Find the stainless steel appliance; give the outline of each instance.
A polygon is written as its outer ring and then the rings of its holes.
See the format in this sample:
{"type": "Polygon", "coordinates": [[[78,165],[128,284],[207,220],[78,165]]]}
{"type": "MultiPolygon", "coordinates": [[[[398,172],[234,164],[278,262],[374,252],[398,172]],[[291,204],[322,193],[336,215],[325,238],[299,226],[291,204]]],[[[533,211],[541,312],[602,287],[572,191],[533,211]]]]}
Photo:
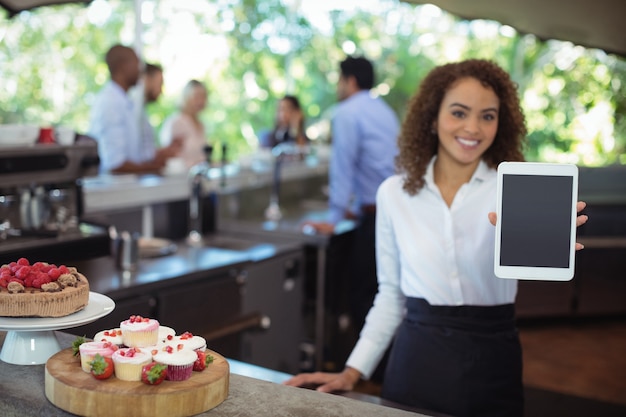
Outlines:
{"type": "Polygon", "coordinates": [[[69,146],[63,146],[52,144],[39,144],[31,146],[4,148],[0,150],[0,263],[11,262],[22,256],[31,259],[56,263],[110,254],[110,243],[107,230],[103,227],[81,221],[83,209],[82,178],[97,173],[99,161],[96,142],[87,141],[69,146]]]}

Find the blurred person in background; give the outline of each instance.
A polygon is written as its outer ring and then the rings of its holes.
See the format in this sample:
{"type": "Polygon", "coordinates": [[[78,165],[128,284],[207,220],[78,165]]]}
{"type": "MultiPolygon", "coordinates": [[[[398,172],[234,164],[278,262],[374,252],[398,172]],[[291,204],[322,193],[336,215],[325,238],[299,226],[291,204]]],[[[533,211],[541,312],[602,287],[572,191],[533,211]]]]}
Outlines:
{"type": "Polygon", "coordinates": [[[190,167],[205,160],[209,155],[205,153],[205,148],[210,147],[206,132],[205,126],[200,118],[200,114],[206,108],[208,99],[208,92],[206,86],[198,80],[190,80],[183,89],[180,107],[178,111],[168,117],[163,124],[160,133],[160,140],[161,146],[167,146],[176,141],[180,141],[180,149],[176,156],[183,159],[187,167],[190,167]]]}
{"type": "Polygon", "coordinates": [[[105,55],[105,59],[110,75],[110,79],[103,87],[97,95],[91,110],[88,135],[96,139],[98,143],[98,151],[100,159],[100,172],[117,174],[126,173],[142,174],[147,173],[158,173],[165,165],[166,160],[177,152],[177,144],[156,150],[153,134],[149,134],[150,130],[144,130],[137,116],[139,110],[130,95],[129,90],[139,82],[141,63],[139,58],[132,48],[118,44],[111,47],[105,55]]]}
{"type": "Polygon", "coordinates": [[[357,331],[362,327],[377,290],[375,251],[376,192],[380,184],[395,172],[394,159],[398,152],[397,141],[399,130],[399,120],[392,108],[381,98],[373,95],[371,91],[375,82],[375,75],[372,63],[364,57],[347,57],[340,65],[340,75],[337,86],[337,95],[339,102],[332,120],[331,134],[332,138],[332,151],[329,173],[329,215],[326,222],[308,222],[319,233],[332,234],[337,223],[344,219],[355,219],[357,223],[352,250],[352,266],[350,276],[351,317],[353,325],[357,331]]]}
{"type": "Polygon", "coordinates": [[[306,145],[309,141],[305,132],[305,118],[299,101],[297,97],[292,95],[285,95],[278,103],[275,119],[275,124],[273,129],[262,133],[259,138],[261,147],[268,148],[272,148],[279,144],[288,143],[292,143],[298,145],[306,145]]]}

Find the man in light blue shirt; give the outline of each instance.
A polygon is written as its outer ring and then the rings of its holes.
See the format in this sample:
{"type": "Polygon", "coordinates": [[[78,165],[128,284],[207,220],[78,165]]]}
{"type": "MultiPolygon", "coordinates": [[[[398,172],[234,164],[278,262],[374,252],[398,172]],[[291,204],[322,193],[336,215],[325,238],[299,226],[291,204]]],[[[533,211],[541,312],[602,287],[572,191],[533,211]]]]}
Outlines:
{"type": "Polygon", "coordinates": [[[95,138],[98,143],[101,173],[157,173],[164,167],[166,159],[176,153],[175,147],[169,148],[157,149],[151,135],[142,135],[140,126],[137,120],[133,102],[128,94],[128,90],[138,82],[140,71],[140,61],[135,52],[131,48],[120,45],[114,45],[107,53],[105,59],[110,72],[111,78],[98,94],[91,109],[89,135],[95,138]]]}
{"type": "Polygon", "coordinates": [[[310,223],[320,233],[332,234],[337,223],[343,219],[357,219],[357,224],[352,251],[353,260],[350,271],[351,318],[355,329],[360,331],[377,291],[375,244],[376,193],[379,186],[384,180],[395,173],[394,159],[398,152],[397,143],[399,132],[399,122],[396,114],[381,98],[376,96],[370,91],[374,85],[374,71],[371,62],[362,57],[349,57],[340,64],[341,72],[337,87],[339,103],[332,121],[332,151],[329,174],[330,191],[328,222],[310,223]]]}

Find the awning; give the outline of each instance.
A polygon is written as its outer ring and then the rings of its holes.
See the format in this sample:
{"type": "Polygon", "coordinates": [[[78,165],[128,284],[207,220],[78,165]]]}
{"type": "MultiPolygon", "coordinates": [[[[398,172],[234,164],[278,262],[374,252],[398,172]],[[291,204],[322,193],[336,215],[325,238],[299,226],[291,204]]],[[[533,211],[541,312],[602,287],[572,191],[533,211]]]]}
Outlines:
{"type": "Polygon", "coordinates": [[[0,0],[0,6],[6,9],[9,13],[10,17],[22,11],[29,10],[42,6],[55,5],[74,3],[89,3],[93,0],[24,0],[0,0]]]}
{"type": "Polygon", "coordinates": [[[521,33],[533,34],[543,40],[553,39],[567,41],[589,48],[598,48],[610,53],[626,56],[626,37],[625,32],[626,0],[466,0],[401,0],[415,4],[433,4],[465,20],[482,19],[492,20],[511,26],[521,33]]]}
{"type": "MultiPolygon", "coordinates": [[[[553,39],[569,41],[582,46],[602,49],[606,52],[626,56],[626,36],[624,32],[626,13],[626,0],[453,0],[401,0],[415,4],[433,4],[464,19],[483,19],[494,20],[513,27],[521,33],[531,33],[544,40],[553,39]]],[[[89,3],[93,0],[0,0],[0,6],[8,10],[10,15],[41,6],[74,3],[89,3]]]]}

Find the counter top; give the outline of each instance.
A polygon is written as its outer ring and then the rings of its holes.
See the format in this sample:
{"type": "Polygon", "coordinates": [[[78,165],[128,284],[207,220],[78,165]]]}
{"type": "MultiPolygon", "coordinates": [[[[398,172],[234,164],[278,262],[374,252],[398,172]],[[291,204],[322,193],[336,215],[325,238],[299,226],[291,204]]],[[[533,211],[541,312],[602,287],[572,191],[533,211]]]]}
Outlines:
{"type": "Polygon", "coordinates": [[[71,266],[74,266],[89,279],[91,291],[114,296],[118,293],[127,296],[135,292],[139,293],[169,285],[168,281],[175,279],[182,285],[189,280],[196,280],[209,272],[217,274],[223,271],[240,267],[250,262],[258,262],[288,251],[301,249],[299,242],[275,238],[270,240],[268,236],[246,239],[221,235],[206,237],[202,247],[189,246],[184,240],[176,242],[177,249],[175,253],[166,256],[151,258],[140,258],[136,271],[123,271],[115,267],[114,257],[108,256],[73,262],[71,266]]]}
{"type": "MultiPolygon", "coordinates": [[[[127,174],[125,175],[100,175],[83,179],[83,184],[85,204],[85,213],[89,214],[98,213],[106,213],[112,211],[174,201],[179,201],[188,199],[190,195],[190,180],[186,174],[172,176],[127,174]]],[[[205,188],[213,190],[217,194],[226,193],[245,188],[256,188],[270,185],[273,180],[273,169],[272,160],[266,155],[263,164],[252,164],[258,168],[250,167],[244,167],[238,163],[228,164],[222,167],[216,166],[209,169],[205,176],[205,188]]],[[[328,168],[327,160],[318,158],[312,164],[309,160],[284,162],[281,168],[281,181],[291,181],[318,175],[325,175],[328,168]]]]}
{"type": "MultiPolygon", "coordinates": [[[[320,393],[315,391],[291,387],[231,373],[228,398],[222,403],[213,409],[198,415],[230,417],[289,416],[307,417],[320,416],[363,417],[376,416],[397,417],[426,415],[361,401],[336,395],[320,393]]],[[[68,416],[72,415],[56,407],[46,399],[44,389],[44,365],[13,365],[0,361],[0,386],[4,389],[0,401],[0,414],[4,417],[17,417],[68,416]]],[[[64,332],[55,332],[62,349],[70,346],[75,337],[64,332]]],[[[0,343],[4,342],[5,332],[0,332],[0,343]]]]}

